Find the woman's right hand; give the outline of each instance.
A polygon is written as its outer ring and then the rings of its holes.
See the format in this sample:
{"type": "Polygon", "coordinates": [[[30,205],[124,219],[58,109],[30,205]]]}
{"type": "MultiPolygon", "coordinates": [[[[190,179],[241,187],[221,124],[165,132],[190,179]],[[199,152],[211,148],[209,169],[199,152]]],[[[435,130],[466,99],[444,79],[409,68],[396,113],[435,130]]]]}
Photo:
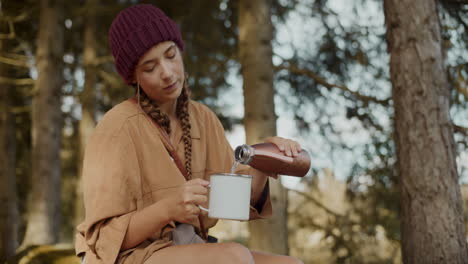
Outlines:
{"type": "Polygon", "coordinates": [[[205,180],[201,179],[193,179],[188,181],[183,185],[175,191],[168,198],[168,211],[170,219],[181,223],[190,223],[197,219],[199,214],[201,210],[197,205],[202,205],[207,202],[207,198],[208,188],[209,182],[205,180]]]}

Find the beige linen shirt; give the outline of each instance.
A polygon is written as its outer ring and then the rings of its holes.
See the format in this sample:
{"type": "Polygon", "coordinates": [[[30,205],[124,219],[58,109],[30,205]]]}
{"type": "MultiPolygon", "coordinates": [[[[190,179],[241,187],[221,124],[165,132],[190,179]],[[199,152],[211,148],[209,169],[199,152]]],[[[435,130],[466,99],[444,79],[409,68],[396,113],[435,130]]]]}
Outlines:
{"type": "MultiPolygon", "coordinates": [[[[172,231],[176,223],[171,223],[134,248],[120,251],[132,214],[154,203],[174,191],[174,187],[184,184],[186,180],[168,153],[160,138],[159,132],[148,116],[143,113],[135,103],[128,100],[119,104],[104,115],[87,144],[84,161],[82,178],[86,219],[77,228],[75,246],[77,255],[86,254],[86,264],[119,263],[142,263],[156,251],[172,244],[172,231]]],[[[223,127],[214,113],[202,104],[190,100],[189,106],[192,143],[192,178],[201,178],[209,180],[211,174],[221,172],[229,172],[234,160],[233,151],[225,136],[223,127]]],[[[268,217],[272,212],[268,183],[257,204],[251,207],[250,219],[268,217]]],[[[184,145],[182,139],[182,131],[173,131],[176,140],[174,145],[183,164],[185,164],[184,145]]],[[[237,173],[248,174],[258,177],[268,176],[248,166],[239,166],[237,173]]],[[[207,229],[216,225],[217,219],[204,217],[204,224],[207,229]]],[[[199,229],[199,223],[197,219],[192,225],[199,229]]]]}

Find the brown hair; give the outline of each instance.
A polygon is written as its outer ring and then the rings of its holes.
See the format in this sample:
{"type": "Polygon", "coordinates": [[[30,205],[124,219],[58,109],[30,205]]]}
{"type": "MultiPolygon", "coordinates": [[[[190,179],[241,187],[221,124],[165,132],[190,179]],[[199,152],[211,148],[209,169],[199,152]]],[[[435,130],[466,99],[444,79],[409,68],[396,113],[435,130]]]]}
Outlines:
{"type": "MultiPolygon", "coordinates": [[[[182,138],[184,142],[185,158],[185,165],[187,173],[187,178],[190,179],[192,178],[191,163],[192,141],[191,134],[191,127],[189,115],[188,106],[190,95],[188,84],[188,77],[186,73],[182,91],[180,95],[177,100],[176,110],[176,114],[180,121],[182,126],[183,134],[182,138]]],[[[170,120],[167,114],[161,111],[156,103],[149,98],[144,92],[144,91],[140,89],[139,96],[140,105],[143,111],[147,114],[153,119],[169,134],[171,133],[170,124],[170,120]]]]}

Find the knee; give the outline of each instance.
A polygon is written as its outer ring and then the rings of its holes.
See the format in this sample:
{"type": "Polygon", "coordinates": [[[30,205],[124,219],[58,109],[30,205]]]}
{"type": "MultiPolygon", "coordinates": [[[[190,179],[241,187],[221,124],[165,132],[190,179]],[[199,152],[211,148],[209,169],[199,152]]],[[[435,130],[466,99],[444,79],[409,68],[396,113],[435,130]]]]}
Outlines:
{"type": "Polygon", "coordinates": [[[243,264],[253,264],[255,263],[252,255],[249,249],[242,245],[238,243],[225,243],[223,246],[223,252],[224,258],[222,263],[243,264]]]}

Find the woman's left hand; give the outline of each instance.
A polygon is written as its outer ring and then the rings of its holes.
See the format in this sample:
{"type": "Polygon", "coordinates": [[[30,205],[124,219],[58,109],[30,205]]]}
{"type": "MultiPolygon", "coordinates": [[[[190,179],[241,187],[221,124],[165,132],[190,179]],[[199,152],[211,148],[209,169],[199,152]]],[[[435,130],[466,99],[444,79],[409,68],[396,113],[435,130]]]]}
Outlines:
{"type": "Polygon", "coordinates": [[[301,147],[299,143],[293,140],[288,139],[280,137],[275,136],[273,137],[269,137],[265,139],[265,142],[274,144],[283,152],[288,156],[292,157],[296,157],[301,151],[301,147]]]}

